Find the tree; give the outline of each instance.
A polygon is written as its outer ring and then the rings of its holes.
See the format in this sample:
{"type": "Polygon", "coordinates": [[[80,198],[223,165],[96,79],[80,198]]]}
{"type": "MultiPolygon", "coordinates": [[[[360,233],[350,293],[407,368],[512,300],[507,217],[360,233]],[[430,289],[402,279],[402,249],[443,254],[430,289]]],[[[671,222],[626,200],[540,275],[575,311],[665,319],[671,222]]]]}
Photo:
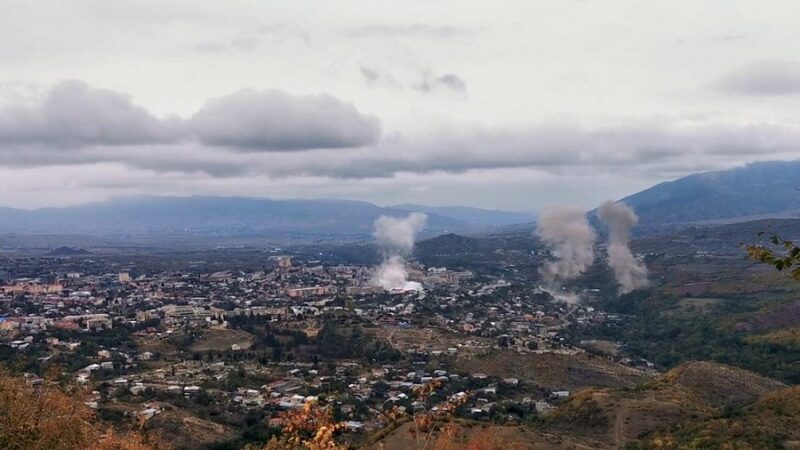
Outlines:
{"type": "MultiPolygon", "coordinates": [[[[313,402],[307,402],[302,409],[286,412],[283,417],[284,422],[282,435],[278,437],[274,437],[264,446],[260,450],[344,450],[347,448],[338,444],[334,439],[335,433],[345,427],[343,423],[334,421],[330,407],[323,407],[313,402]]],[[[249,445],[245,450],[259,450],[257,446],[249,445]]]]}
{"type": "Polygon", "coordinates": [[[119,434],[97,422],[92,410],[85,405],[80,392],[69,393],[46,381],[36,387],[23,378],[11,376],[0,368],[0,448],[12,450],[71,450],[78,449],[101,450],[154,450],[160,447],[151,443],[139,433],[119,434]]]}
{"type": "MultiPolygon", "coordinates": [[[[747,252],[751,258],[773,266],[779,271],[787,271],[795,279],[800,280],[800,248],[792,241],[786,240],[770,232],[770,236],[769,241],[772,248],[766,246],[761,244],[754,244],[747,247],[747,252]]],[[[757,235],[762,236],[766,233],[762,232],[757,235]]]]}

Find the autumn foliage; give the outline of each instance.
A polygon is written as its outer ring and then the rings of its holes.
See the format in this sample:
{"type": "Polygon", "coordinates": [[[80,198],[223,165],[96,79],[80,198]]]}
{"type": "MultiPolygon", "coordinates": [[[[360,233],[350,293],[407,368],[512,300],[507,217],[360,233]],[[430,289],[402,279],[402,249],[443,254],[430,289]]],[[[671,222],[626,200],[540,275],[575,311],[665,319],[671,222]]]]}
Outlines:
{"type": "MultiPolygon", "coordinates": [[[[409,430],[415,436],[413,449],[427,450],[517,450],[525,447],[499,435],[494,428],[471,430],[467,431],[451,421],[455,410],[466,401],[467,395],[454,397],[437,405],[436,411],[427,411],[415,412],[410,415],[393,408],[384,415],[389,422],[401,423],[405,420],[411,421],[412,426],[409,430]]],[[[336,442],[336,434],[346,428],[343,423],[333,421],[330,407],[321,405],[315,402],[308,402],[300,409],[287,412],[282,415],[283,428],[280,436],[274,438],[263,447],[250,446],[247,450],[343,450],[348,447],[336,442]]],[[[442,385],[440,381],[434,381],[417,387],[413,393],[415,400],[426,402],[442,385]]],[[[384,450],[384,444],[379,441],[364,448],[371,450],[384,450]]]]}
{"type": "MultiPolygon", "coordinates": [[[[335,433],[342,429],[345,425],[333,421],[330,408],[321,406],[314,402],[308,402],[300,409],[287,412],[283,416],[283,431],[280,437],[275,437],[264,446],[262,450],[345,450],[346,447],[337,444],[334,438],[335,433]]],[[[255,450],[259,447],[249,446],[247,450],[255,450]]]]}
{"type": "MultiPolygon", "coordinates": [[[[164,450],[166,446],[135,432],[123,433],[97,421],[93,410],[86,406],[82,392],[66,390],[56,384],[46,382],[35,385],[24,378],[12,376],[0,369],[0,449],[12,450],[164,450]]],[[[309,401],[303,408],[286,412],[283,416],[283,429],[281,435],[262,445],[248,446],[245,450],[346,450],[346,446],[337,442],[336,435],[345,429],[345,424],[333,420],[330,407],[309,401]]],[[[498,437],[491,429],[465,433],[463,429],[447,421],[458,403],[444,402],[438,414],[424,413],[404,417],[415,422],[418,448],[428,450],[515,450],[514,444],[498,437]]],[[[436,385],[421,387],[415,397],[426,400],[436,389],[436,385]]],[[[383,446],[379,443],[368,448],[379,449],[383,446]]],[[[392,415],[393,420],[404,420],[401,416],[392,415]]]]}
{"type": "Polygon", "coordinates": [[[431,450],[520,450],[524,447],[519,443],[513,442],[500,436],[494,429],[483,429],[467,436],[462,433],[459,427],[453,424],[447,424],[442,430],[432,445],[428,448],[431,450]]]}
{"type": "MultiPolygon", "coordinates": [[[[793,242],[782,238],[774,234],[770,234],[769,241],[771,247],[759,244],[751,245],[746,248],[750,258],[773,266],[779,271],[784,271],[788,273],[795,279],[800,280],[800,248],[793,242]]],[[[762,232],[758,236],[762,236],[766,233],[762,232]]]]}
{"type": "Polygon", "coordinates": [[[119,433],[94,421],[94,412],[85,405],[79,392],[69,393],[54,385],[47,383],[35,386],[23,378],[11,376],[0,370],[0,448],[10,450],[156,450],[155,446],[148,444],[144,437],[136,433],[119,433]]]}

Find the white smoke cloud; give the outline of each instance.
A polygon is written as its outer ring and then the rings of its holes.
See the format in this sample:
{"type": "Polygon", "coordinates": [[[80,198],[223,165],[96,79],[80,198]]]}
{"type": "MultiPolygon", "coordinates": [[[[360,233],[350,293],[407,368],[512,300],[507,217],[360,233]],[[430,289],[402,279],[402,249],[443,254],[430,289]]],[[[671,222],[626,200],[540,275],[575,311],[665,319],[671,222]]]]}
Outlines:
{"type": "Polygon", "coordinates": [[[555,259],[545,263],[539,270],[544,279],[548,284],[552,284],[577,277],[585,271],[594,261],[593,245],[596,238],[596,234],[589,225],[585,212],[580,208],[565,206],[558,206],[545,209],[537,222],[536,234],[553,252],[555,259]]]}
{"type": "Polygon", "coordinates": [[[414,245],[416,234],[425,228],[427,221],[427,214],[416,212],[412,212],[405,218],[397,218],[385,216],[381,216],[374,222],[375,230],[374,235],[378,242],[379,247],[386,253],[398,254],[404,256],[410,255],[414,245]]]}
{"type": "Polygon", "coordinates": [[[407,257],[411,255],[415,240],[416,234],[423,230],[427,222],[427,216],[422,213],[413,212],[404,218],[396,218],[384,216],[379,217],[374,223],[377,242],[383,256],[383,262],[376,272],[374,282],[388,291],[397,289],[422,291],[422,287],[420,283],[408,281],[408,275],[405,265],[407,257]]]}
{"type": "Polygon", "coordinates": [[[378,269],[375,278],[376,283],[380,285],[385,291],[391,291],[396,289],[420,291],[423,289],[420,283],[407,280],[408,274],[405,267],[405,258],[395,255],[385,260],[378,269]]]}
{"type": "Polygon", "coordinates": [[[638,218],[632,208],[627,205],[606,200],[598,209],[598,217],[608,228],[608,261],[620,286],[619,292],[623,294],[648,286],[647,269],[643,262],[634,257],[629,246],[631,228],[638,222],[638,218]]]}

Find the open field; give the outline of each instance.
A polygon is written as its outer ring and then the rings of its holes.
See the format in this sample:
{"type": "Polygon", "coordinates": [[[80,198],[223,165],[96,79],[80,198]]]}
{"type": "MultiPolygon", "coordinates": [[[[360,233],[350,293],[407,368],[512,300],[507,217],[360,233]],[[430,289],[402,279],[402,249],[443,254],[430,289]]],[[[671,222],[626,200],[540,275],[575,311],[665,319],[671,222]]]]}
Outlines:
{"type": "Polygon", "coordinates": [[[778,344],[797,349],[800,349],[800,328],[796,327],[791,327],[793,328],[780,329],[763,334],[751,335],[746,338],[747,342],[765,344],[778,344]]]}
{"type": "Polygon", "coordinates": [[[246,349],[253,345],[253,341],[252,336],[247,332],[239,330],[211,328],[203,332],[195,341],[191,348],[194,351],[204,351],[215,350],[217,351],[230,350],[232,345],[236,344],[242,349],[246,349]]]}
{"type": "MultiPolygon", "coordinates": [[[[544,433],[530,427],[516,426],[508,426],[474,423],[466,421],[457,421],[453,425],[457,427],[457,442],[464,443],[478,436],[489,440],[493,443],[513,443],[522,447],[508,447],[516,449],[535,449],[540,450],[547,449],[580,450],[611,448],[612,447],[599,441],[551,433],[544,433]]],[[[414,427],[412,421],[400,426],[381,441],[385,450],[421,450],[432,447],[440,433],[438,429],[431,433],[430,442],[426,445],[427,436],[423,432],[420,441],[415,440],[414,427]]],[[[447,425],[440,423],[439,428],[447,425]]]]}
{"type": "Polygon", "coordinates": [[[593,357],[587,354],[565,355],[552,353],[536,354],[522,354],[511,351],[498,351],[480,357],[460,359],[457,362],[457,368],[462,371],[472,373],[483,373],[503,378],[512,377],[553,390],[564,389],[573,390],[591,386],[616,387],[630,387],[647,378],[644,372],[638,369],[618,364],[601,357],[593,357]]]}
{"type": "Polygon", "coordinates": [[[588,340],[581,341],[581,346],[603,354],[613,356],[617,356],[620,352],[617,344],[613,341],[605,340],[592,339],[588,340]]]}
{"type": "Polygon", "coordinates": [[[236,437],[236,429],[207,420],[202,419],[186,411],[168,404],[160,404],[162,412],[151,419],[145,424],[145,430],[153,432],[168,442],[174,449],[187,449],[202,448],[217,443],[226,441],[236,437]]]}
{"type": "Polygon", "coordinates": [[[134,338],[139,351],[157,353],[163,356],[170,355],[175,355],[180,352],[180,342],[184,341],[192,343],[188,350],[199,352],[214,350],[219,351],[230,350],[234,344],[238,344],[242,350],[253,346],[253,337],[249,333],[239,330],[216,328],[204,329],[194,339],[177,332],[171,335],[153,336],[138,336],[134,338]]]}
{"type": "Polygon", "coordinates": [[[459,357],[471,356],[492,346],[494,341],[484,337],[458,335],[435,328],[415,329],[408,329],[396,327],[385,327],[376,329],[376,336],[387,341],[398,350],[405,352],[412,350],[421,351],[439,351],[446,352],[448,348],[457,348],[459,357]]]}

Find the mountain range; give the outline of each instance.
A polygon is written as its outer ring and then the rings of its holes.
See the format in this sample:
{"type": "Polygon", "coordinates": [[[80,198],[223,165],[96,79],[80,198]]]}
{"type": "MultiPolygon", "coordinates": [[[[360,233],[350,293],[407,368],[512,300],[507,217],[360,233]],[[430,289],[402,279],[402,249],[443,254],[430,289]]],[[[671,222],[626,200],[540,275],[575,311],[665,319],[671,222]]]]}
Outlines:
{"type": "MultiPolygon", "coordinates": [[[[415,204],[403,204],[385,207],[362,201],[342,200],[275,200],[259,198],[195,196],[191,197],[146,197],[119,199],[62,208],[44,208],[32,210],[0,208],[0,235],[54,235],[91,236],[118,239],[140,239],[152,241],[175,239],[212,238],[265,238],[362,239],[370,237],[375,219],[383,215],[401,217],[412,211],[422,211],[428,214],[428,224],[423,238],[447,233],[478,234],[509,230],[529,232],[536,217],[532,214],[458,206],[433,207],[415,204]]],[[[800,161],[755,162],[732,170],[697,173],[673,181],[661,183],[621,199],[635,209],[640,218],[638,234],[653,234],[693,225],[714,225],[763,219],[800,217],[800,161]]]]}
{"type": "Polygon", "coordinates": [[[729,170],[697,173],[669,182],[660,183],[650,188],[626,197],[621,200],[635,209],[642,225],[663,225],[702,222],[739,222],[757,219],[789,217],[800,217],[800,161],[773,161],[753,163],[729,170]]]}
{"type": "Polygon", "coordinates": [[[453,218],[469,223],[474,224],[497,227],[533,222],[537,217],[531,213],[496,210],[489,210],[463,206],[442,206],[438,207],[415,204],[401,204],[391,206],[391,208],[409,211],[416,211],[453,218]]]}
{"type": "MultiPolygon", "coordinates": [[[[381,207],[367,202],[343,200],[275,200],[256,198],[195,196],[191,197],[149,197],[121,199],[61,208],[44,208],[32,210],[0,208],[0,233],[45,234],[70,234],[114,237],[137,236],[169,237],[186,236],[209,237],[249,236],[271,237],[291,235],[296,236],[306,235],[367,236],[372,233],[374,220],[383,215],[399,217],[409,213],[405,209],[381,207]]],[[[434,234],[478,231],[485,228],[485,224],[472,222],[431,212],[428,216],[427,232],[434,234]]]]}

